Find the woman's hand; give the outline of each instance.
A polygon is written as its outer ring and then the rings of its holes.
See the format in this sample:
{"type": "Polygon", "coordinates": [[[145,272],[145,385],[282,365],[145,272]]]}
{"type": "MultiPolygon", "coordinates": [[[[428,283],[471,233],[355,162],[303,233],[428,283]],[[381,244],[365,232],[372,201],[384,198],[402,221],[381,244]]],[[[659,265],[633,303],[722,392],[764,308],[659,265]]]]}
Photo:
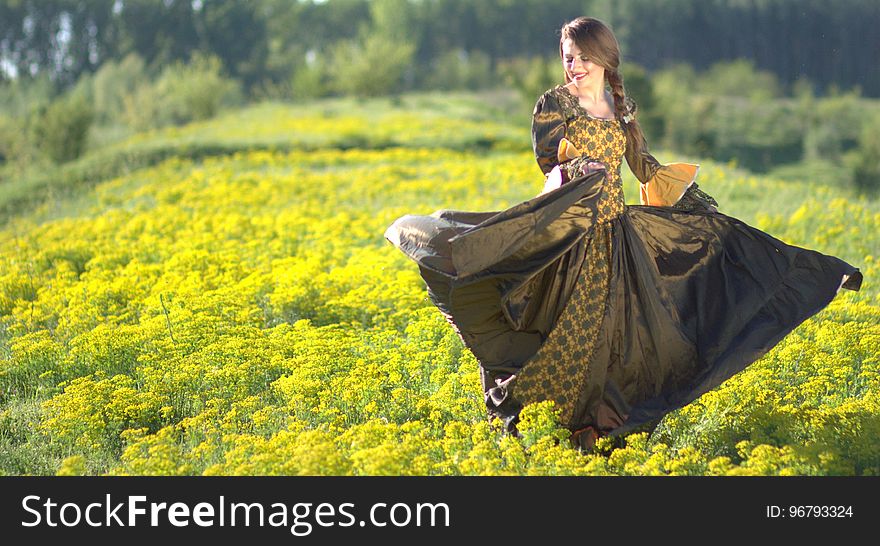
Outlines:
{"type": "MultiPolygon", "coordinates": [[[[556,165],[546,177],[544,186],[539,196],[559,188],[562,185],[569,181],[565,170],[560,165],[556,165]]],[[[583,164],[579,170],[585,175],[587,175],[600,170],[605,171],[607,177],[607,169],[604,163],[596,161],[590,161],[583,164]]]]}
{"type": "Polygon", "coordinates": [[[545,179],[544,187],[539,195],[542,195],[558,188],[566,182],[567,178],[563,169],[557,164],[547,175],[545,179]]]}
{"type": "Polygon", "coordinates": [[[580,168],[584,175],[588,175],[598,170],[602,170],[606,171],[606,176],[608,176],[605,164],[601,162],[595,161],[589,161],[580,168]]]}

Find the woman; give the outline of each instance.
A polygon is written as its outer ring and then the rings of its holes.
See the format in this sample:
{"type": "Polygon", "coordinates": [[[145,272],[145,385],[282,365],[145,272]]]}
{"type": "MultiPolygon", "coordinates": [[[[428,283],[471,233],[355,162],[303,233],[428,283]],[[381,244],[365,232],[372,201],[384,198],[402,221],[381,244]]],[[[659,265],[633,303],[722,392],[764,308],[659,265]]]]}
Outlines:
{"type": "Polygon", "coordinates": [[[799,324],[825,307],[841,288],[860,289],[861,271],[838,258],[790,245],[717,210],[717,202],[696,186],[697,166],[683,163],[661,165],[649,152],[619,72],[619,46],[610,29],[598,19],[581,17],[562,26],[560,46],[566,85],[557,85],[539,97],[533,113],[532,140],[537,161],[547,179],[539,196],[501,212],[438,211],[429,216],[405,215],[389,227],[384,236],[417,262],[431,298],[479,361],[487,409],[513,432],[523,405],[544,400],[554,401],[574,445],[589,451],[598,437],[653,428],[666,413],[686,405],[762,356],[799,324]],[[640,182],[640,205],[625,206],[620,173],[623,157],[640,182]]]}

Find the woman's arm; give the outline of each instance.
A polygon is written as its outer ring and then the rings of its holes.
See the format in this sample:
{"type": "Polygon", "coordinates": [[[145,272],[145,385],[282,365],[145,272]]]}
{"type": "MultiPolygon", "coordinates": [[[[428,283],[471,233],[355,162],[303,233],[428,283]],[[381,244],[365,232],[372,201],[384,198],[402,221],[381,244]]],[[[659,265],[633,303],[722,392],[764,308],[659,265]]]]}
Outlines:
{"type": "Polygon", "coordinates": [[[718,202],[708,194],[699,189],[696,180],[699,165],[684,163],[661,164],[648,150],[647,143],[640,129],[636,130],[637,124],[635,120],[636,104],[631,98],[627,97],[626,112],[624,119],[624,131],[627,142],[625,158],[632,172],[640,182],[640,201],[641,205],[669,206],[685,210],[705,210],[717,213],[718,202]]]}
{"type": "Polygon", "coordinates": [[[551,91],[546,91],[538,100],[534,108],[531,128],[532,144],[536,159],[542,172],[547,175],[559,164],[557,155],[560,143],[565,136],[566,129],[564,115],[557,100],[551,91]]]}
{"type": "MultiPolygon", "coordinates": [[[[625,121],[626,150],[625,153],[625,158],[630,169],[638,180],[643,184],[652,178],[662,165],[648,150],[647,143],[643,135],[639,138],[625,121]]],[[[635,102],[629,101],[629,108],[628,116],[634,116],[635,106],[635,102]]]]}
{"type": "Polygon", "coordinates": [[[532,144],[536,159],[542,171],[545,175],[545,184],[541,194],[546,193],[555,189],[574,177],[600,169],[604,169],[604,165],[584,156],[569,157],[565,156],[566,117],[554,93],[551,89],[544,93],[538,100],[533,111],[532,126],[532,144]]]}

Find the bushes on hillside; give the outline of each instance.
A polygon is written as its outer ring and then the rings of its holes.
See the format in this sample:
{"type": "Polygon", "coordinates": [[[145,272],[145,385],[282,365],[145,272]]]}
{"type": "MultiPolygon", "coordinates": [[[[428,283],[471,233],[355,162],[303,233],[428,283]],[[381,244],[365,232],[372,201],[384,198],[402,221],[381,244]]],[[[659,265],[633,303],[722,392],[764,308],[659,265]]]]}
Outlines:
{"type": "Polygon", "coordinates": [[[81,94],[71,94],[61,97],[46,105],[41,105],[32,116],[30,120],[30,135],[35,146],[49,158],[56,163],[62,163],[78,158],[85,150],[87,143],[88,133],[94,119],[94,111],[87,98],[81,94]]]}
{"type": "Polygon", "coordinates": [[[138,54],[130,54],[120,61],[106,61],[95,74],[92,83],[96,121],[104,123],[120,120],[125,110],[126,97],[133,95],[142,87],[149,85],[149,79],[144,61],[138,54]]]}
{"type": "Polygon", "coordinates": [[[380,34],[376,33],[366,35],[358,40],[341,42],[331,51],[329,75],[332,89],[341,94],[367,97],[394,94],[399,94],[406,70],[410,67],[415,50],[411,43],[400,42],[380,34]]]}
{"type": "Polygon", "coordinates": [[[80,157],[88,147],[90,129],[95,121],[104,125],[127,125],[130,130],[141,131],[173,124],[183,124],[213,117],[222,107],[242,104],[243,96],[239,82],[226,76],[219,58],[195,53],[188,63],[179,62],[165,67],[153,80],[142,58],[132,54],[117,62],[108,60],[94,75],[83,75],[75,86],[63,95],[57,95],[53,83],[43,79],[35,80],[23,79],[0,85],[0,163],[32,164],[42,156],[56,163],[64,163],[80,157]]]}
{"type": "Polygon", "coordinates": [[[430,73],[426,79],[426,84],[429,89],[446,90],[460,90],[464,89],[475,90],[491,86],[493,82],[493,77],[491,60],[486,53],[479,51],[469,52],[463,49],[449,50],[434,60],[430,73]]]}
{"type": "Polygon", "coordinates": [[[0,84],[0,165],[7,165],[14,162],[20,165],[29,163],[39,153],[34,147],[27,130],[29,113],[37,111],[40,105],[48,104],[54,95],[53,83],[46,77],[42,77],[35,79],[19,79],[0,84]]]}
{"type": "MultiPolygon", "coordinates": [[[[689,154],[709,157],[723,161],[733,160],[739,165],[757,172],[763,172],[780,165],[795,163],[802,160],[834,162],[844,168],[844,156],[866,138],[863,132],[870,109],[869,102],[859,96],[859,91],[844,93],[832,91],[830,96],[817,99],[813,95],[808,82],[802,80],[795,90],[797,98],[782,97],[779,83],[771,73],[757,70],[749,60],[716,63],[704,73],[697,73],[688,65],[676,65],[654,74],[653,81],[659,109],[663,116],[663,146],[689,154]]],[[[870,159],[862,166],[869,171],[870,159]]]]}
{"type": "Polygon", "coordinates": [[[804,158],[814,160],[829,160],[836,161],[840,159],[841,154],[858,146],[865,118],[865,112],[862,99],[856,91],[847,93],[835,93],[820,100],[815,100],[808,96],[801,99],[802,115],[810,122],[804,135],[804,158]]]}
{"type": "Polygon", "coordinates": [[[497,75],[518,92],[522,98],[531,104],[545,91],[560,81],[562,77],[562,63],[557,61],[555,57],[533,57],[527,58],[517,57],[498,62],[497,75]]]}
{"type": "Polygon", "coordinates": [[[7,162],[18,154],[18,149],[22,143],[19,137],[20,129],[15,119],[4,114],[0,114],[0,164],[7,162]]]}
{"type": "Polygon", "coordinates": [[[696,83],[697,90],[701,93],[718,96],[727,96],[747,98],[756,102],[769,100],[781,96],[781,88],[777,78],[772,72],[758,69],[751,60],[743,59],[715,63],[704,73],[699,78],[696,83]]]}
{"type": "Polygon", "coordinates": [[[874,115],[872,120],[864,125],[860,138],[859,145],[853,157],[853,180],[856,187],[860,192],[872,194],[880,193],[880,127],[880,115],[874,115]]]}
{"type": "Polygon", "coordinates": [[[136,130],[143,130],[171,124],[183,124],[213,117],[222,107],[239,104],[244,100],[240,86],[237,81],[226,76],[223,70],[221,61],[216,57],[197,53],[186,63],[177,62],[164,68],[156,81],[152,84],[141,86],[135,92],[124,97],[124,110],[123,117],[129,126],[136,130]]]}
{"type": "Polygon", "coordinates": [[[711,157],[724,161],[735,160],[741,165],[755,172],[765,172],[775,165],[798,162],[803,154],[803,135],[806,123],[803,117],[798,111],[795,105],[788,102],[755,102],[744,98],[726,97],[718,97],[714,102],[707,126],[711,133],[714,149],[711,157]]]}
{"type": "Polygon", "coordinates": [[[652,138],[661,134],[663,125],[663,112],[658,110],[657,99],[652,81],[643,67],[634,63],[626,63],[621,66],[622,77],[627,94],[637,102],[639,124],[648,138],[652,138]]]}
{"type": "Polygon", "coordinates": [[[291,98],[298,100],[321,97],[326,95],[329,87],[328,78],[328,72],[324,67],[322,61],[326,61],[326,57],[319,56],[315,50],[303,55],[304,61],[295,68],[291,81],[291,98]]]}

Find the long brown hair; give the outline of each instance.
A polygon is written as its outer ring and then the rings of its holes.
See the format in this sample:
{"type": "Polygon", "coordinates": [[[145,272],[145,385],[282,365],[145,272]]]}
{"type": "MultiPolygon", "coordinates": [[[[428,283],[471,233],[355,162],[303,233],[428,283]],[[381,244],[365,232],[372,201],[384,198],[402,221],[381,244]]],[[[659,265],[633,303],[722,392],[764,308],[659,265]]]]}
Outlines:
{"type": "MultiPolygon", "coordinates": [[[[605,72],[605,79],[610,88],[614,101],[614,106],[617,117],[622,118],[627,112],[626,93],[622,76],[619,71],[620,59],[620,48],[617,40],[609,26],[600,20],[592,17],[579,17],[561,26],[560,34],[559,53],[563,59],[562,45],[566,39],[570,39],[575,43],[582,53],[586,55],[595,63],[603,67],[605,72]]],[[[644,135],[637,120],[633,119],[624,123],[624,127],[631,132],[631,142],[637,148],[635,152],[639,153],[643,151],[644,135]]],[[[568,72],[564,70],[564,77],[566,84],[571,82],[568,72]]]]}

